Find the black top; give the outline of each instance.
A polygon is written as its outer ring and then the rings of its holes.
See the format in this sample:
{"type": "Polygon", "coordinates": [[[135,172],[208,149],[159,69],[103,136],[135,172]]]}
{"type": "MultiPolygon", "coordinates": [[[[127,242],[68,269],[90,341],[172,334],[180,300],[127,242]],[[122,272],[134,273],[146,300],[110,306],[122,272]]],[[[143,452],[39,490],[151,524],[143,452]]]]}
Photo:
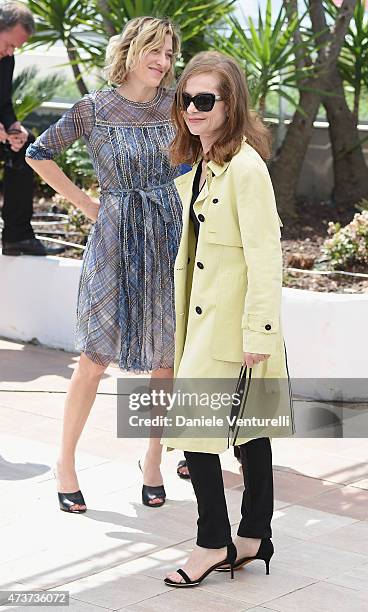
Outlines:
{"type": "Polygon", "coordinates": [[[193,208],[195,201],[196,201],[201,190],[199,188],[201,174],[202,168],[202,163],[200,162],[197,169],[193,180],[192,191],[192,197],[190,207],[190,218],[193,224],[196,241],[198,241],[199,229],[200,225],[196,215],[193,208]]]}
{"type": "Polygon", "coordinates": [[[0,121],[6,129],[17,120],[14,111],[12,103],[12,83],[14,67],[14,56],[6,56],[0,60],[0,121]]]}

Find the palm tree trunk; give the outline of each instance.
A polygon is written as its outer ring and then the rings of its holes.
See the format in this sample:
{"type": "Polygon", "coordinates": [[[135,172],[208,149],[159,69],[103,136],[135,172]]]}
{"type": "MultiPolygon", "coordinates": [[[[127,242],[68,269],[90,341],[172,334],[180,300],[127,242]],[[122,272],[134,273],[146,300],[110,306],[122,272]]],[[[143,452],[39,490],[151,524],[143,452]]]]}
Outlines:
{"type": "Polygon", "coordinates": [[[324,32],[318,37],[318,42],[323,42],[315,63],[316,73],[315,77],[307,80],[302,85],[306,84],[315,91],[300,91],[299,106],[303,109],[305,116],[297,109],[289,126],[284,140],[271,165],[271,175],[279,208],[285,213],[294,214],[297,189],[302,166],[312,133],[313,125],[321,100],[321,94],[319,90],[326,90],[330,72],[338,57],[355,7],[355,0],[344,0],[334,27],[332,31],[327,30],[322,0],[309,0],[309,9],[314,33],[324,32]]]}
{"type": "Polygon", "coordinates": [[[110,9],[109,5],[108,0],[98,0],[97,3],[98,10],[99,10],[103,19],[104,28],[107,35],[109,37],[113,36],[117,34],[117,32],[113,23],[109,18],[110,9]]]}
{"type": "Polygon", "coordinates": [[[337,204],[351,206],[363,198],[368,198],[368,168],[365,162],[360,141],[356,118],[347,105],[342,81],[336,65],[332,72],[329,85],[329,91],[334,92],[336,96],[327,96],[323,97],[323,103],[326,108],[333,156],[334,178],[334,184],[333,197],[337,204]]]}
{"type": "Polygon", "coordinates": [[[354,89],[354,101],[353,114],[357,123],[359,123],[359,108],[361,92],[361,75],[356,75],[356,81],[354,89]]]}
{"type": "Polygon", "coordinates": [[[266,107],[266,97],[263,93],[260,97],[259,102],[259,115],[263,118],[264,118],[266,107]]]}
{"type": "Polygon", "coordinates": [[[277,152],[272,162],[270,170],[272,180],[279,209],[284,213],[291,215],[294,214],[296,195],[298,184],[302,166],[311,137],[313,128],[313,123],[317,113],[320,103],[320,96],[310,91],[302,92],[300,96],[299,105],[307,115],[303,116],[299,111],[295,112],[293,119],[287,130],[283,143],[277,152]]]}
{"type": "Polygon", "coordinates": [[[76,84],[82,96],[89,93],[88,89],[83,79],[78,63],[78,55],[74,47],[67,47],[67,52],[68,56],[73,72],[75,78],[76,84]]]}

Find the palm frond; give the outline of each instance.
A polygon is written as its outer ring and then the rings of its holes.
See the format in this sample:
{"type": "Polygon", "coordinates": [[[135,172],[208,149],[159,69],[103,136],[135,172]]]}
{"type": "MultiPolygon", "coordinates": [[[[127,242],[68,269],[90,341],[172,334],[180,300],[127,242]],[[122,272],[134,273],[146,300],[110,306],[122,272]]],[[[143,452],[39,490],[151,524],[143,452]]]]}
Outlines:
{"type": "Polygon", "coordinates": [[[31,66],[21,71],[13,80],[13,91],[12,96],[15,113],[19,121],[23,121],[30,113],[39,107],[42,103],[50,100],[53,96],[56,90],[63,81],[63,77],[58,74],[43,76],[38,76],[38,70],[36,66],[31,66]]]}

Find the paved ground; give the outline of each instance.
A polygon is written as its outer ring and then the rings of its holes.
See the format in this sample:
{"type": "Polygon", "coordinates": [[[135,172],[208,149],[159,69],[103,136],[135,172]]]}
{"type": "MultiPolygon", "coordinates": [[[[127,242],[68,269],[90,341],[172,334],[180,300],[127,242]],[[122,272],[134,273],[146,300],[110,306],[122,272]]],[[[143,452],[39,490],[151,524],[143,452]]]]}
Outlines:
{"type": "MultiPolygon", "coordinates": [[[[191,484],[177,479],[175,468],[180,453],[166,453],[163,468],[168,501],[160,510],[143,507],[140,502],[141,479],[136,460],[144,454],[145,440],[117,440],[115,433],[115,381],[119,370],[110,369],[102,382],[96,404],[81,441],[78,463],[79,478],[90,511],[81,517],[59,512],[51,468],[55,459],[64,395],[77,357],[68,353],[2,340],[0,345],[0,589],[68,590],[70,594],[70,606],[56,608],[73,612],[94,612],[106,610],[200,612],[214,608],[216,612],[254,610],[326,612],[368,611],[368,451],[366,439],[292,439],[273,441],[276,506],[273,522],[275,553],[270,565],[270,575],[266,577],[263,562],[257,561],[237,573],[234,582],[226,575],[211,575],[201,588],[177,591],[165,586],[162,579],[167,569],[179,567],[194,543],[196,510],[191,484]]],[[[229,451],[222,458],[231,521],[235,527],[239,518],[241,479],[237,462],[229,451]]],[[[6,606],[3,610],[18,609],[6,606]]]]}

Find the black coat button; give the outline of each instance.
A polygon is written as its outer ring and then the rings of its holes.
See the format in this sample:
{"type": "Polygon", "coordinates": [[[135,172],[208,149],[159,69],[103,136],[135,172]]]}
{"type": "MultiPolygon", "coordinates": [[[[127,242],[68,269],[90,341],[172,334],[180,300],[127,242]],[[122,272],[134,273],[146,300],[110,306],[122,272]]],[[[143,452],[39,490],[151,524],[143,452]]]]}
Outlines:
{"type": "Polygon", "coordinates": [[[198,315],[202,314],[202,310],[198,305],[195,309],[197,314],[200,314],[198,315]]]}
{"type": "Polygon", "coordinates": [[[197,262],[197,267],[202,270],[204,269],[204,266],[202,262],[197,262]]]}
{"type": "Polygon", "coordinates": [[[216,198],[214,198],[212,202],[215,204],[217,204],[219,200],[216,198]]]}
{"type": "Polygon", "coordinates": [[[267,331],[271,330],[271,326],[272,325],[268,324],[266,326],[265,324],[265,328],[267,331]]]}
{"type": "Polygon", "coordinates": [[[190,262],[190,257],[188,257],[188,265],[190,262]]]}
{"type": "Polygon", "coordinates": [[[198,216],[198,220],[201,222],[204,222],[205,220],[205,218],[203,214],[199,214],[198,216]]]}

